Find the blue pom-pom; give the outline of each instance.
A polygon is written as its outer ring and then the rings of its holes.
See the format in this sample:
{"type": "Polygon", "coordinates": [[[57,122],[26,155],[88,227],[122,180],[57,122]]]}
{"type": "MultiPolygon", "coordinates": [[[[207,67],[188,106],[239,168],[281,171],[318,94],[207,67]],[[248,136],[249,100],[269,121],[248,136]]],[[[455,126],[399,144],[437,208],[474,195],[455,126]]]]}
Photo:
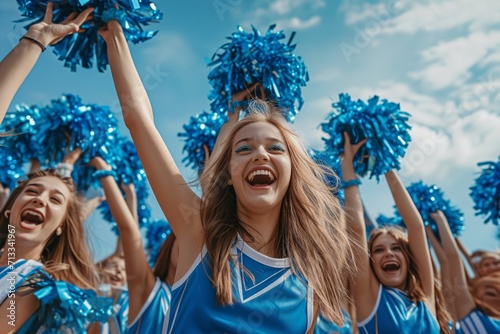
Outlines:
{"type": "Polygon", "coordinates": [[[167,238],[172,232],[171,228],[166,220],[158,219],[156,218],[148,225],[145,237],[146,237],[146,250],[149,255],[149,262],[151,267],[154,267],[156,261],[161,247],[167,238]]]}
{"type": "Polygon", "coordinates": [[[12,150],[8,149],[5,147],[0,146],[0,168],[2,172],[0,176],[0,182],[4,188],[5,186],[11,190],[16,189],[18,179],[25,174],[22,168],[23,164],[18,161],[12,154],[12,150]]]}
{"type": "Polygon", "coordinates": [[[267,98],[276,101],[279,107],[283,108],[285,117],[288,121],[293,122],[297,113],[301,108],[303,104],[301,89],[309,79],[307,70],[301,58],[293,53],[296,45],[292,43],[294,32],[286,44],[280,41],[286,37],[283,31],[273,32],[275,25],[271,25],[263,37],[256,28],[252,26],[252,32],[247,33],[239,26],[237,31],[228,38],[230,42],[222,45],[212,58],[208,65],[211,69],[208,78],[213,90],[208,94],[211,102],[211,110],[220,114],[226,114],[232,94],[244,90],[251,83],[261,83],[266,93],[267,98]]]}
{"type": "Polygon", "coordinates": [[[475,180],[475,184],[470,187],[470,195],[474,202],[475,216],[485,216],[485,220],[484,223],[492,222],[494,225],[498,225],[500,217],[500,213],[499,209],[500,203],[500,157],[497,163],[490,161],[478,163],[478,165],[482,170],[479,176],[475,180]]]}
{"type": "MultiPolygon", "coordinates": [[[[422,181],[411,183],[407,189],[424,222],[424,226],[431,226],[434,233],[439,239],[439,234],[436,223],[428,214],[441,209],[447,220],[451,231],[455,236],[460,236],[464,228],[464,220],[463,213],[457,208],[452,205],[449,200],[445,198],[443,191],[435,185],[425,185],[422,181]]],[[[403,221],[395,206],[395,217],[391,219],[392,223],[402,226],[405,226],[403,221]]]]}
{"type": "Polygon", "coordinates": [[[321,124],[322,130],[329,135],[329,138],[324,138],[326,149],[332,156],[339,156],[344,150],[344,139],[343,132],[348,132],[352,145],[364,139],[368,139],[366,143],[358,152],[354,160],[354,167],[357,174],[363,177],[369,173],[369,178],[375,177],[379,182],[380,176],[393,169],[400,170],[400,158],[404,157],[406,149],[411,139],[409,132],[411,128],[407,123],[410,114],[400,110],[399,104],[383,100],[379,101],[378,95],[373,97],[366,103],[360,100],[353,102],[348,94],[340,94],[338,102],[332,104],[334,111],[328,116],[327,121],[321,124]]]}
{"type": "Polygon", "coordinates": [[[60,333],[61,331],[75,333],[87,333],[87,328],[89,324],[97,321],[104,322],[108,319],[112,312],[113,299],[111,298],[97,296],[93,290],[84,290],[67,282],[54,280],[51,276],[41,268],[31,279],[22,284],[34,290],[34,295],[39,301],[40,305],[32,322],[29,322],[29,328],[24,328],[27,333],[31,333],[43,331],[43,333],[60,333]]]}
{"type": "Polygon", "coordinates": [[[8,135],[0,137],[0,145],[9,148],[13,158],[21,164],[27,162],[32,158],[40,156],[42,147],[35,141],[33,137],[38,131],[37,126],[41,118],[42,111],[37,105],[29,106],[24,104],[16,105],[15,110],[7,112],[1,126],[0,131],[1,133],[5,133],[8,135]]]}
{"type": "Polygon", "coordinates": [[[188,124],[183,125],[184,132],[178,134],[179,137],[185,138],[185,143],[182,152],[186,155],[182,160],[186,166],[198,169],[198,172],[202,171],[203,169],[206,158],[203,146],[206,145],[210,153],[212,152],[218,135],[221,128],[227,120],[226,114],[210,113],[205,111],[200,114],[191,117],[188,124]]]}
{"type": "MultiPolygon", "coordinates": [[[[64,66],[76,71],[78,65],[90,69],[96,59],[98,71],[103,72],[109,63],[107,56],[107,47],[103,39],[98,33],[99,28],[111,19],[116,19],[121,23],[126,39],[134,43],[146,41],[157,35],[157,31],[144,30],[144,27],[151,23],[160,21],[163,15],[152,1],[145,0],[51,0],[54,4],[53,17],[53,22],[60,23],[73,12],[80,13],[90,7],[94,8],[92,20],[83,24],[81,28],[86,31],[76,34],[69,35],[54,46],[54,52],[60,60],[64,61],[64,66]]],[[[40,22],[44,17],[48,0],[17,0],[21,14],[24,18],[14,22],[31,22],[25,26],[26,30],[33,24],[40,22]]]]}
{"type": "Polygon", "coordinates": [[[38,154],[37,158],[42,165],[53,167],[58,163],[62,161],[66,154],[79,147],[82,152],[80,157],[76,164],[72,175],[79,190],[87,191],[89,186],[98,182],[92,176],[93,170],[87,165],[94,156],[102,156],[109,164],[115,158],[119,134],[117,119],[108,107],[91,104],[83,104],[77,95],[67,94],[56,100],[52,100],[50,106],[42,108],[40,112],[41,116],[36,125],[36,131],[32,137],[32,143],[36,143],[38,154]]]}

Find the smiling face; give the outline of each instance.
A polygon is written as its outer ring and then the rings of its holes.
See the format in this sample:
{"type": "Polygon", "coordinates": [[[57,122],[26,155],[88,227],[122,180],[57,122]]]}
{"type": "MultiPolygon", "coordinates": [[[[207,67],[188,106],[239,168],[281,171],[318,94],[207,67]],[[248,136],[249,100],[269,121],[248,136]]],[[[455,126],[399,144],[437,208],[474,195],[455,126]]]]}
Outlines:
{"type": "Polygon", "coordinates": [[[125,262],[123,258],[117,256],[113,256],[107,260],[102,270],[104,277],[104,281],[109,284],[114,288],[119,288],[125,285],[126,281],[125,262]]]}
{"type": "Polygon", "coordinates": [[[16,235],[16,241],[25,241],[33,244],[34,246],[46,243],[50,237],[62,223],[66,215],[69,200],[72,195],[66,184],[58,178],[54,176],[44,176],[30,179],[11,207],[9,219],[10,224],[15,227],[16,235]]]}
{"type": "Polygon", "coordinates": [[[279,210],[281,203],[290,183],[291,171],[291,164],[287,146],[281,132],[271,123],[260,121],[245,126],[238,131],[234,137],[230,162],[230,175],[229,184],[233,186],[237,198],[238,210],[247,213],[267,211],[272,209],[279,210]]]}
{"type": "Polygon", "coordinates": [[[404,291],[406,287],[406,281],[408,274],[408,264],[402,248],[398,241],[389,233],[383,233],[377,237],[372,243],[370,251],[371,251],[372,264],[374,272],[380,283],[386,286],[400,289],[404,291]]]}

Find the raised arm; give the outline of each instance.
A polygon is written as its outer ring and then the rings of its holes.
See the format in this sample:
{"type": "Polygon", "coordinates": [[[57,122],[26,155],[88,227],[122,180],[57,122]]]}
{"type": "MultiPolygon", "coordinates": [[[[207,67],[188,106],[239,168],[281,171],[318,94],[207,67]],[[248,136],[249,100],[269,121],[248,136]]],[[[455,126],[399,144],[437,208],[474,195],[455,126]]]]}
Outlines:
{"type": "MultiPolygon", "coordinates": [[[[141,234],[137,223],[128,207],[126,202],[114,178],[111,174],[104,174],[100,179],[111,213],[117,224],[124,247],[123,248],[129,295],[129,319],[135,319],[142,307],[145,303],[155,284],[155,277],[148,263],[143,247],[141,234]]],[[[111,168],[101,157],[96,157],[90,163],[100,171],[111,170],[111,168]]]]}
{"type": "Polygon", "coordinates": [[[428,300],[428,305],[431,310],[435,310],[434,277],[429,249],[427,244],[427,240],[423,221],[419,212],[412,200],[410,195],[397,175],[394,171],[388,171],[385,175],[397,208],[407,228],[409,244],[411,251],[414,256],[421,273],[423,291],[428,300]]]}
{"type": "Polygon", "coordinates": [[[187,247],[193,249],[187,260],[189,266],[200,251],[203,243],[201,222],[199,213],[200,199],[191,189],[183,177],[154,123],[150,101],[136,69],[122,29],[118,22],[113,20],[108,23],[100,32],[107,44],[109,62],[125,123],[130,132],[156,198],[179,241],[180,248],[187,247]]]}
{"type": "Polygon", "coordinates": [[[441,287],[446,305],[447,310],[449,311],[455,321],[457,321],[454,299],[454,290],[452,286],[452,278],[450,274],[449,262],[442,246],[438,239],[436,237],[430,226],[427,226],[426,229],[427,236],[439,262],[440,271],[441,287]]]}
{"type": "Polygon", "coordinates": [[[56,24],[52,23],[52,3],[48,3],[44,19],[39,23],[32,25],[14,48],[0,63],[0,122],[2,121],[13,98],[22,83],[26,78],[38,59],[41,53],[48,46],[56,43],[68,34],[76,33],[80,30],[80,26],[86,21],[94,8],[87,9],[77,16],[74,12],[60,24],[56,24]]]}
{"type": "MultiPolygon", "coordinates": [[[[346,220],[348,232],[354,245],[354,251],[357,270],[354,276],[351,288],[352,294],[357,311],[357,316],[361,319],[367,318],[375,305],[378,289],[378,284],[376,278],[371,269],[370,265],[369,252],[367,244],[363,207],[358,187],[356,186],[344,187],[346,220]]],[[[344,135],[345,142],[344,149],[344,153],[341,159],[341,163],[342,175],[344,183],[352,180],[357,179],[353,165],[353,160],[356,153],[366,140],[361,142],[356,145],[351,145],[349,137],[346,132],[344,135]]]]}
{"type": "Polygon", "coordinates": [[[475,303],[469,290],[464,269],[463,267],[459,249],[454,239],[446,218],[441,211],[434,212],[429,215],[436,222],[441,239],[442,246],[449,263],[449,269],[450,277],[453,277],[452,283],[455,294],[455,308],[457,320],[461,319],[468,315],[475,307],[475,303]]]}

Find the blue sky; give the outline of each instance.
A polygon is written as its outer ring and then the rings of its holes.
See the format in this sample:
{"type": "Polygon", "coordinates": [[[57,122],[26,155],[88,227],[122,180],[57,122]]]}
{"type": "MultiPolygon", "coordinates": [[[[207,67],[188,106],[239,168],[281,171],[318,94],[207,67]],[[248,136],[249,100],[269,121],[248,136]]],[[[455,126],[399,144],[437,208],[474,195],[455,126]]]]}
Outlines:
{"type": "MultiPolygon", "coordinates": [[[[418,180],[441,187],[449,199],[465,213],[466,229],[462,238],[469,249],[497,248],[496,227],[484,224],[481,217],[475,217],[469,191],[478,170],[476,163],[482,161],[496,161],[500,153],[500,113],[498,105],[500,98],[500,28],[497,15],[500,11],[500,3],[496,0],[393,1],[257,0],[172,1],[160,0],[155,4],[165,14],[162,22],[154,26],[160,33],[150,41],[131,47],[136,64],[152,102],[157,126],[177,162],[181,164],[183,142],[176,136],[191,116],[209,109],[206,57],[210,57],[240,25],[249,32],[251,24],[264,33],[273,22],[288,36],[295,30],[296,54],[302,57],[309,71],[310,80],[303,90],[304,105],[295,122],[295,127],[311,148],[323,149],[322,132],[318,127],[331,110],[331,104],[343,92],[364,100],[376,95],[401,104],[401,109],[411,113],[412,139],[400,175],[406,185],[418,180]]],[[[121,120],[120,111],[109,71],[100,74],[95,68],[71,73],[51,52],[49,47],[15,97],[14,103],[45,104],[65,93],[78,94],[84,102],[110,106],[121,120]]],[[[13,47],[23,32],[22,27],[11,22],[21,17],[15,0],[0,2],[0,52],[1,58],[13,47]]],[[[385,182],[364,180],[361,189],[366,206],[373,216],[383,213],[391,216],[393,201],[385,182]]],[[[89,230],[97,256],[101,258],[113,249],[109,228],[95,213],[89,220],[89,230]]],[[[163,216],[152,194],[150,200],[154,218],[163,216]]],[[[189,181],[195,177],[194,172],[183,167],[182,171],[189,181]]],[[[128,130],[122,125],[123,134],[128,130]]]]}

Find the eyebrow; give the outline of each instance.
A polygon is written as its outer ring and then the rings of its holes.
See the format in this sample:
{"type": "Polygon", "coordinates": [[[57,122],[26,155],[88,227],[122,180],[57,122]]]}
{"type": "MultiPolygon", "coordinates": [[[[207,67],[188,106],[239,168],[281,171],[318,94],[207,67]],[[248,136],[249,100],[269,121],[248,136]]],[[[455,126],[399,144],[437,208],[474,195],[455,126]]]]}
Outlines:
{"type": "MultiPolygon", "coordinates": [[[[30,183],[25,187],[33,186],[37,187],[41,187],[42,185],[43,184],[35,183],[30,183]]],[[[65,199],[66,199],[65,195],[60,191],[56,189],[53,190],[53,191],[60,195],[65,199]]]]}
{"type": "MultiPolygon", "coordinates": [[[[243,138],[236,142],[233,146],[237,146],[239,143],[243,142],[247,142],[255,140],[253,137],[246,137],[248,138],[243,138]]],[[[273,137],[266,137],[265,139],[266,141],[270,141],[280,143],[284,145],[286,144],[281,140],[277,138],[273,137]]]]}

